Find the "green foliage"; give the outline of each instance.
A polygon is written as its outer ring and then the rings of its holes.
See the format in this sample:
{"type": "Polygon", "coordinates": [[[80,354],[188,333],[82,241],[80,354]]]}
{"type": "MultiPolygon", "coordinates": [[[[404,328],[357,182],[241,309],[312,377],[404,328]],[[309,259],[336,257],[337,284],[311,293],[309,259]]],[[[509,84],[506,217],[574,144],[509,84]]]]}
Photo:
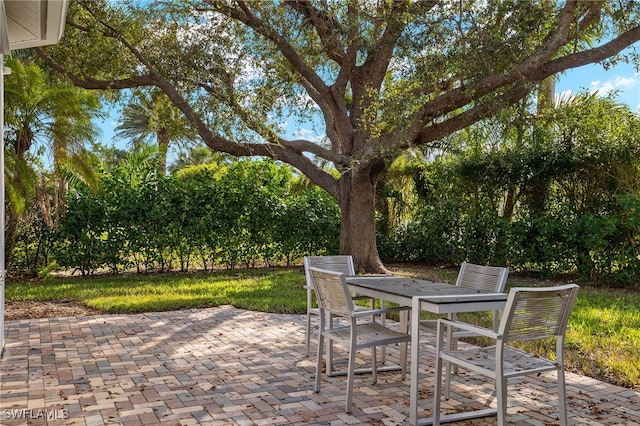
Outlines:
{"type": "Polygon", "coordinates": [[[44,266],[45,270],[49,264],[51,257],[51,253],[56,243],[55,234],[43,219],[42,215],[38,208],[32,206],[24,215],[20,216],[16,232],[15,240],[15,244],[11,258],[11,274],[36,276],[41,273],[44,266]]]}
{"type": "Polygon", "coordinates": [[[457,264],[462,261],[508,265],[514,270],[533,272],[548,277],[569,273],[588,279],[626,283],[637,282],[640,250],[640,165],[638,161],[640,150],[640,118],[611,99],[585,95],[536,116],[524,115],[526,127],[516,121],[488,123],[482,128],[469,129],[464,132],[465,142],[458,145],[458,149],[421,163],[421,171],[416,180],[417,213],[387,236],[380,235],[383,257],[389,260],[406,260],[439,264],[457,264]],[[490,140],[504,138],[500,144],[492,146],[490,140]]]}
{"type": "Polygon", "coordinates": [[[93,188],[98,184],[92,166],[93,159],[86,146],[97,136],[97,130],[92,120],[100,116],[100,106],[94,93],[76,87],[67,82],[57,81],[41,67],[34,63],[20,60],[17,56],[7,58],[6,63],[11,69],[11,73],[5,77],[5,115],[6,149],[5,174],[7,199],[5,248],[9,270],[36,273],[38,263],[46,265],[48,249],[50,229],[57,225],[64,210],[66,185],[81,180],[93,188]],[[31,236],[31,241],[24,240],[25,236],[31,236]]]}
{"type": "Polygon", "coordinates": [[[316,187],[311,187],[298,194],[290,196],[280,210],[276,212],[275,228],[274,233],[281,242],[281,249],[286,259],[287,264],[290,264],[308,253],[329,254],[338,253],[339,229],[339,220],[340,214],[337,203],[324,191],[316,187]]]}
{"type": "Polygon", "coordinates": [[[178,268],[183,271],[196,267],[208,269],[218,265],[233,269],[238,266],[251,267],[259,263],[291,262],[307,254],[336,252],[339,228],[339,212],[335,201],[319,188],[313,187],[300,192],[291,192],[293,177],[291,168],[278,165],[272,161],[239,161],[223,165],[206,165],[189,167],[169,176],[158,174],[155,164],[155,150],[134,151],[118,166],[104,175],[102,189],[94,194],[81,184],[70,190],[67,214],[60,227],[56,257],[58,265],[70,269],[79,269],[84,275],[105,267],[115,273],[134,266],[139,273],[153,269],[167,270],[178,268]]]}
{"type": "MultiPolygon", "coordinates": [[[[533,99],[536,87],[556,74],[592,61],[623,60],[629,47],[638,40],[639,4],[634,1],[615,2],[489,1],[474,0],[435,2],[393,1],[370,2],[288,1],[260,1],[240,2],[197,0],[143,2],[134,0],[86,0],[69,3],[65,36],[59,43],[36,51],[41,59],[81,87],[109,91],[150,89],[162,91],[176,108],[163,109],[156,123],[163,122],[179,110],[204,143],[214,151],[245,158],[260,156],[288,163],[331,194],[344,209],[340,250],[354,254],[357,267],[381,273],[374,232],[374,192],[389,165],[408,148],[445,146],[453,133],[489,118],[523,99],[533,99]],[[313,123],[315,135],[326,136],[324,141],[298,134],[292,138],[287,128],[292,118],[305,127],[313,123]],[[332,165],[339,177],[309,161],[312,156],[332,165]],[[361,217],[362,221],[349,220],[350,215],[361,217]]],[[[249,254],[241,249],[227,261],[240,261],[249,254]]]]}

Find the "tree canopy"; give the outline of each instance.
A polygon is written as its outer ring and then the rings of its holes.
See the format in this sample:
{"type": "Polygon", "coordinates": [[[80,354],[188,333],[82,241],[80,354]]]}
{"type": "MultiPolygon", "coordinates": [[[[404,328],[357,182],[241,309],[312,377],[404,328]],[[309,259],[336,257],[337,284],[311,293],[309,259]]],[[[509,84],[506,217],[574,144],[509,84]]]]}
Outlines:
{"type": "Polygon", "coordinates": [[[638,60],[634,50],[626,49],[640,39],[640,3],[633,1],[477,1],[469,0],[365,1],[287,0],[272,2],[199,0],[143,2],[132,0],[114,3],[103,0],[80,0],[70,4],[64,39],[58,45],[37,50],[47,63],[83,88],[107,90],[154,86],[164,92],[212,150],[238,156],[265,156],[289,163],[339,201],[342,215],[340,251],[354,255],[359,270],[385,271],[378,255],[375,237],[375,186],[396,157],[407,148],[432,146],[452,134],[489,117],[530,95],[546,79],[569,69],[596,62],[606,65],[621,60],[638,60]],[[300,129],[319,123],[322,142],[294,136],[285,128],[284,121],[296,118],[300,129]],[[323,162],[333,164],[335,171],[322,167],[323,162]]]}

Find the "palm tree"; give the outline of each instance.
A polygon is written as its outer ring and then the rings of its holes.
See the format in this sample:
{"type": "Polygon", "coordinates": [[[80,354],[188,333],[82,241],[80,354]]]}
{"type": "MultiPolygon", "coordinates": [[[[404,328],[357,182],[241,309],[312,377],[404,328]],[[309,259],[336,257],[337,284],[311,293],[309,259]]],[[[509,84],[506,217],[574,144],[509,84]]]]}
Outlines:
{"type": "Polygon", "coordinates": [[[55,81],[36,64],[23,62],[15,56],[6,59],[6,63],[11,69],[11,74],[5,78],[5,121],[7,148],[7,159],[5,171],[9,206],[7,214],[6,251],[8,261],[10,259],[19,217],[34,196],[48,225],[55,226],[58,222],[63,209],[67,185],[73,179],[81,180],[94,188],[99,180],[92,167],[91,155],[85,146],[100,134],[92,120],[100,116],[101,106],[97,97],[90,92],[67,83],[55,81]],[[47,175],[55,179],[53,196],[47,190],[47,175]]]}
{"type": "Polygon", "coordinates": [[[153,143],[154,138],[157,144],[160,161],[159,170],[162,174],[166,174],[167,168],[167,155],[170,144],[177,142],[189,142],[194,140],[196,136],[181,112],[171,102],[164,93],[156,90],[138,92],[134,98],[124,107],[120,124],[115,130],[118,137],[125,139],[130,139],[132,146],[136,148],[143,144],[153,143]]]}
{"type": "Polygon", "coordinates": [[[209,148],[203,145],[198,145],[179,152],[177,157],[170,167],[169,165],[168,171],[172,173],[187,167],[208,164],[224,165],[222,164],[233,162],[235,158],[227,154],[219,152],[214,152],[209,148]]]}

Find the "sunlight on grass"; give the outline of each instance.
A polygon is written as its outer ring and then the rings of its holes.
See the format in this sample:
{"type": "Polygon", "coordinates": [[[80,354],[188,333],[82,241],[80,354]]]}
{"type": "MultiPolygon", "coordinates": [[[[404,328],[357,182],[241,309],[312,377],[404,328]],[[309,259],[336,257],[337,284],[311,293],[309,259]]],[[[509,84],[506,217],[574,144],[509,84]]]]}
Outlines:
{"type": "Polygon", "coordinates": [[[567,351],[567,362],[586,374],[593,375],[598,374],[610,381],[636,388],[640,388],[640,308],[640,295],[618,289],[604,289],[582,288],[572,314],[567,335],[567,347],[572,349],[567,351]]]}
{"type": "Polygon", "coordinates": [[[10,300],[74,300],[94,309],[111,313],[130,313],[204,307],[229,304],[243,309],[273,312],[298,313],[306,313],[306,291],[304,287],[304,275],[301,268],[222,271],[207,274],[203,273],[196,273],[188,275],[172,274],[147,276],[134,275],[130,276],[106,276],[91,278],[59,278],[37,283],[11,283],[6,286],[6,298],[10,300]]]}

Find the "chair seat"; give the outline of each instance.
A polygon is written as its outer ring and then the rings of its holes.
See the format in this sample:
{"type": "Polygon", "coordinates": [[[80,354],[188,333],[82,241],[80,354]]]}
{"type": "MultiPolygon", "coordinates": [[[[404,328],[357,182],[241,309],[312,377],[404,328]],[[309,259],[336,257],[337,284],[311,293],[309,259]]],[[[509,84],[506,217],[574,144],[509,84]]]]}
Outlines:
{"type": "MultiPolygon", "coordinates": [[[[377,323],[365,323],[357,325],[357,333],[356,348],[363,348],[373,346],[380,346],[392,343],[396,343],[402,341],[410,341],[410,335],[389,329],[377,323]]],[[[348,346],[351,340],[351,326],[346,326],[324,331],[323,334],[335,341],[348,346]]]]}
{"type": "MultiPolygon", "coordinates": [[[[366,311],[371,309],[370,307],[355,305],[355,311],[358,312],[366,311]]],[[[308,311],[315,315],[319,315],[319,308],[315,307],[311,308],[308,311]]]]}
{"type": "MultiPolygon", "coordinates": [[[[532,370],[545,371],[556,370],[558,366],[556,362],[516,348],[505,344],[504,351],[503,376],[507,377],[512,376],[518,376],[520,372],[526,371],[530,374],[532,370]]],[[[488,346],[490,347],[477,348],[466,350],[445,351],[441,355],[443,359],[448,360],[455,358],[457,364],[462,365],[472,370],[479,368],[495,373],[496,369],[496,346],[488,346]]]]}
{"type": "MultiPolygon", "coordinates": [[[[437,328],[438,324],[437,320],[421,320],[419,324],[420,330],[434,334],[438,333],[437,332],[437,328]]],[[[464,331],[452,331],[452,335],[455,339],[462,337],[477,337],[476,333],[464,331]]]]}

